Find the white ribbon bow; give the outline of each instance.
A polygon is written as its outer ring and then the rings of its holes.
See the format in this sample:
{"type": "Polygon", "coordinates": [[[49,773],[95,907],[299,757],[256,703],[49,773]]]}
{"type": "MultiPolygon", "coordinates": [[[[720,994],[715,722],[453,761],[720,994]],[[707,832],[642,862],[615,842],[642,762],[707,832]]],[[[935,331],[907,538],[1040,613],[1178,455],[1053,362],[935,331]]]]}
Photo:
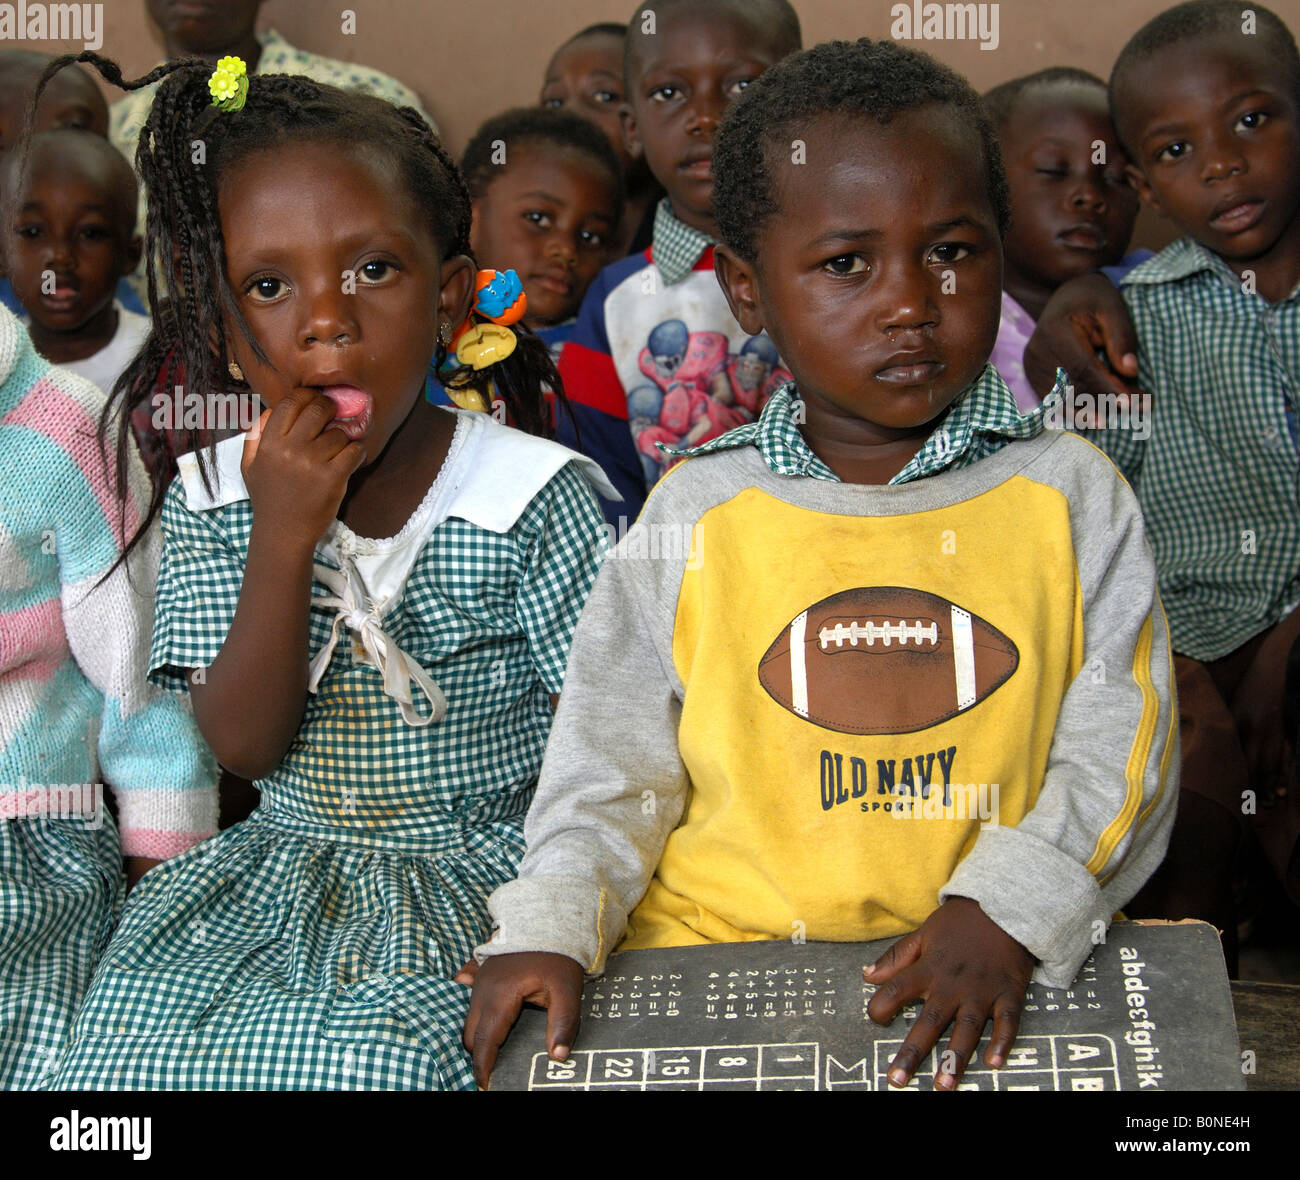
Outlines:
{"type": "Polygon", "coordinates": [[[342,628],[346,625],[359,635],[369,662],[377,668],[383,677],[385,693],[399,703],[404,720],[412,726],[422,727],[441,720],[448,709],[445,694],[416,661],[405,653],[379,625],[380,613],[390,599],[386,598],[377,603],[370,599],[354,563],[344,557],[341,572],[319,564],[313,566],[315,577],[334,591],[334,595],[313,599],[315,605],[338,608],[328,641],[310,663],[309,692],[315,693],[335,650],[342,628]],[[432,705],[431,715],[422,718],[416,710],[410,687],[413,680],[432,705]]]}

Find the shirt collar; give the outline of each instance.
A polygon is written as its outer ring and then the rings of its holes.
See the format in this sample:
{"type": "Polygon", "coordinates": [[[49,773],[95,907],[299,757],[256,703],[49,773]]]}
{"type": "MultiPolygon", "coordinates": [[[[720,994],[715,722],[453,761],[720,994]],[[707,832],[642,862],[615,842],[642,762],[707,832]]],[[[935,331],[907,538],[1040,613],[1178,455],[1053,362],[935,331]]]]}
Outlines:
{"type": "MultiPolygon", "coordinates": [[[[288,72],[281,68],[301,54],[273,29],[267,29],[255,35],[261,49],[257,65],[252,72],[256,74],[281,73],[288,72]]],[[[138,92],[153,95],[161,81],[152,84],[138,92]]],[[[164,58],[155,65],[166,65],[170,59],[164,58]]]]}
{"type": "MultiPolygon", "coordinates": [[[[1044,406],[1026,415],[1020,411],[1011,392],[994,367],[989,363],[975,381],[955,402],[915,456],[890,480],[891,485],[903,484],[959,465],[978,447],[986,454],[984,443],[1032,438],[1046,429],[1044,406]]],[[[669,454],[692,456],[743,445],[755,445],[769,467],[777,475],[810,477],[839,482],[837,475],[814,453],[798,428],[802,418],[796,386],[789,382],[771,396],[757,421],[735,429],[703,445],[683,450],[664,448],[669,454]]],[[[1064,389],[1065,375],[1059,370],[1054,394],[1064,389]]]]}
{"type": "Polygon", "coordinates": [[[689,275],[704,252],[716,244],[716,239],[684,223],[673,214],[667,196],[658,203],[655,215],[651,255],[667,286],[676,285],[689,275]]]}
{"type": "Polygon", "coordinates": [[[263,49],[254,72],[259,74],[284,72],[271,67],[284,64],[297,52],[275,29],[268,29],[256,36],[263,49]]]}
{"type": "MultiPolygon", "coordinates": [[[[1245,295],[1242,285],[1242,279],[1222,258],[1190,237],[1184,237],[1172,243],[1152,258],[1136,267],[1121,280],[1121,286],[1159,285],[1179,281],[1200,273],[1208,273],[1230,288],[1245,295]]],[[[1300,283],[1286,297],[1290,300],[1300,294],[1300,283]]]]}
{"type": "MultiPolygon", "coordinates": [[[[1027,414],[1021,412],[1013,394],[991,363],[986,365],[979,377],[954,403],[920,450],[890,482],[900,484],[935,474],[947,468],[959,466],[978,449],[982,454],[988,441],[1000,444],[1013,440],[1033,438],[1046,429],[1046,410],[1041,406],[1027,414]]],[[[1063,388],[1064,374],[1059,369],[1054,393],[1063,388]]]]}
{"type": "MultiPolygon", "coordinates": [[[[594,461],[554,442],[500,425],[482,412],[456,410],[456,429],[453,442],[438,478],[443,485],[438,500],[442,517],[457,516],[493,533],[507,533],[537,494],[564,464],[572,462],[600,496],[617,502],[623,498],[594,461]]],[[[189,511],[196,513],[207,512],[251,499],[241,470],[246,433],[219,441],[215,448],[216,471],[210,488],[204,486],[197,451],[178,455],[177,462],[189,511]]]]}
{"type": "MultiPolygon", "coordinates": [[[[1222,278],[1232,273],[1223,261],[1215,254],[1189,237],[1183,237],[1171,243],[1155,256],[1132,270],[1122,281],[1122,285],[1156,285],[1180,280],[1206,270],[1222,278]]],[[[1240,281],[1232,274],[1234,284],[1240,281]]]]}

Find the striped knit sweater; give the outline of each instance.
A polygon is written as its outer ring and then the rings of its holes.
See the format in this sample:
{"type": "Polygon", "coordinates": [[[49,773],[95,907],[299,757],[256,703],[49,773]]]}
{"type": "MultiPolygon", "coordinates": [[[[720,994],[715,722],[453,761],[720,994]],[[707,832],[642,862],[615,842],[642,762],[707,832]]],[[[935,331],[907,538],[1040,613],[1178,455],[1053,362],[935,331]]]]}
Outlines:
{"type": "Polygon", "coordinates": [[[149,497],[146,476],[134,452],[125,507],[115,496],[110,455],[98,443],[96,429],[105,394],[89,382],[51,366],[35,352],[26,332],[9,310],[0,308],[0,819],[62,810],[78,785],[84,798],[96,794],[88,784],[107,781],[117,798],[123,855],[162,859],[177,854],[215,832],[217,766],[196,728],[186,697],[154,688],[146,679],[160,541],[156,528],[102,586],[95,586],[120,553],[149,497]]]}

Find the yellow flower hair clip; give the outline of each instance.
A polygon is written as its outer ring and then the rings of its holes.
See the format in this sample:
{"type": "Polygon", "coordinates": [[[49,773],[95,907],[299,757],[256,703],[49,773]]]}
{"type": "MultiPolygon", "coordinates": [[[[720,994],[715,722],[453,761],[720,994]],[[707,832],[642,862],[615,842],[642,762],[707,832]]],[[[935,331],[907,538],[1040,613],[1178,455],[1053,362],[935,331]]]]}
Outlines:
{"type": "Polygon", "coordinates": [[[237,55],[220,58],[207,86],[212,96],[212,104],[225,111],[239,111],[245,104],[248,91],[248,81],[245,63],[237,55]]]}

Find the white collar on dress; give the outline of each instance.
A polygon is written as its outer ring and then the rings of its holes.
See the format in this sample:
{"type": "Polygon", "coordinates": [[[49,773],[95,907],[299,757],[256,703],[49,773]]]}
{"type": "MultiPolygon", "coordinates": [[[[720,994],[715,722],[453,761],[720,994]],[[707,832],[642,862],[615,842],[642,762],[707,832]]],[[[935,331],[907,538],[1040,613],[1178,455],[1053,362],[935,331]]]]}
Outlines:
{"type": "MultiPolygon", "coordinates": [[[[457,516],[492,532],[507,533],[539,491],[567,463],[574,462],[598,494],[613,502],[623,499],[596,462],[559,444],[503,425],[480,412],[453,410],[459,417],[468,418],[470,435],[444,474],[452,475],[454,484],[441,516],[457,516]]],[[[249,499],[240,466],[246,435],[242,434],[218,442],[214,489],[210,494],[203,486],[196,452],[180,455],[177,461],[190,511],[201,512],[249,499]]]]}
{"type": "MultiPolygon", "coordinates": [[[[430,675],[382,627],[401,599],[409,576],[433,531],[452,514],[497,534],[509,531],[538,492],[566,464],[573,461],[599,492],[612,500],[620,498],[596,463],[560,445],[500,425],[480,412],[456,411],[458,419],[446,460],[433,484],[401,530],[389,539],[360,538],[339,520],[334,521],[315,547],[314,578],[332,592],[312,598],[315,606],[337,612],[327,642],[310,660],[309,691],[316,693],[345,628],[356,634],[355,658],[378,669],[386,693],[399,703],[405,721],[415,727],[440,722],[448,707],[444,693],[430,675]],[[424,695],[430,710],[422,714],[415,695],[424,695]]],[[[179,456],[178,463],[190,511],[201,512],[249,499],[240,468],[245,434],[218,442],[216,484],[211,494],[203,486],[195,453],[179,456]]]]}

